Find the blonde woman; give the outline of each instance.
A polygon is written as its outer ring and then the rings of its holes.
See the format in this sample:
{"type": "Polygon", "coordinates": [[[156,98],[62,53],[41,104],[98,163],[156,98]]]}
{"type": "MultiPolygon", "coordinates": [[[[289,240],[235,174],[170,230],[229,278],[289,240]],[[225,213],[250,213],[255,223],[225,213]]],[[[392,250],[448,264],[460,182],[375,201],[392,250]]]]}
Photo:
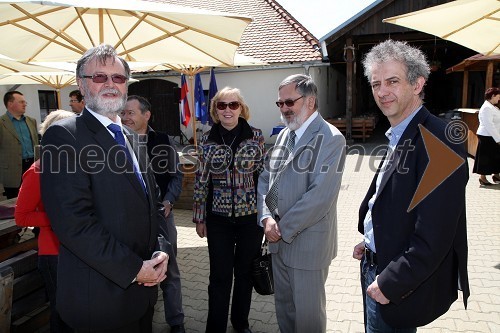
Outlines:
{"type": "Polygon", "coordinates": [[[248,125],[249,108],[244,101],[239,89],[226,87],[215,95],[211,103],[210,113],[214,123],[210,131],[204,134],[201,140],[199,155],[199,168],[196,174],[194,194],[193,220],[196,224],[196,232],[201,237],[207,237],[210,263],[210,273],[208,290],[209,304],[206,332],[226,332],[231,290],[233,286],[231,308],[231,323],[237,333],[251,333],[248,320],[252,293],[251,267],[252,259],[258,256],[263,237],[263,230],[257,223],[257,180],[263,168],[264,150],[264,138],[261,130],[248,125]]]}

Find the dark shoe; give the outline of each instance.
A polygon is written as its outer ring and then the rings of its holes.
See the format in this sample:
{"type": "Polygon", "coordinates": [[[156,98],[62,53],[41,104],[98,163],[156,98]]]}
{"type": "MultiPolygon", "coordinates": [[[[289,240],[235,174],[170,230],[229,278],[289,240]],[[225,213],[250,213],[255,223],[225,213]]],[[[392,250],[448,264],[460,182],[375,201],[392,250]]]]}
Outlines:
{"type": "Polygon", "coordinates": [[[184,333],[186,332],[183,324],[178,324],[180,325],[174,325],[170,327],[170,333],[184,333]]]}
{"type": "Polygon", "coordinates": [[[495,175],[493,175],[492,178],[493,181],[496,182],[500,182],[500,177],[499,177],[495,175]]]}
{"type": "Polygon", "coordinates": [[[481,186],[489,186],[493,185],[493,184],[487,181],[483,181],[482,179],[479,179],[479,182],[481,186]]]}
{"type": "Polygon", "coordinates": [[[243,328],[245,329],[236,330],[237,333],[252,333],[252,331],[248,328],[243,328]]]}

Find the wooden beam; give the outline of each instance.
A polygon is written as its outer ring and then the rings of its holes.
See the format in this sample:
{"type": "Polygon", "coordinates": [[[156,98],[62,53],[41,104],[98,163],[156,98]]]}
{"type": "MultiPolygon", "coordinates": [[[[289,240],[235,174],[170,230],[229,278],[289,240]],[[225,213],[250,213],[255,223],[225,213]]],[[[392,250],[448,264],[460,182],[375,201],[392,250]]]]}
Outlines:
{"type": "Polygon", "coordinates": [[[348,144],[352,143],[352,123],[353,101],[353,95],[354,91],[353,87],[354,79],[354,48],[351,37],[348,37],[346,43],[344,50],[346,65],[346,137],[346,141],[348,144]]]}
{"type": "Polygon", "coordinates": [[[492,87],[493,83],[494,64],[494,61],[488,61],[486,72],[486,79],[485,86],[485,90],[492,87]]]}
{"type": "Polygon", "coordinates": [[[462,98],[462,108],[466,108],[467,107],[468,91],[468,84],[469,72],[466,70],[464,70],[463,79],[462,98]]]}

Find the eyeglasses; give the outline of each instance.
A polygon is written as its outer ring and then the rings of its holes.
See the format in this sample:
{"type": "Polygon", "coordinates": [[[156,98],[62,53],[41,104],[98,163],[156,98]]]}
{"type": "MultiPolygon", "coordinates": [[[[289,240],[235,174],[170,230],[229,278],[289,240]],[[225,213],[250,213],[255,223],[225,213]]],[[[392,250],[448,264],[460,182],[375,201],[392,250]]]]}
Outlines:
{"type": "MultiPolygon", "coordinates": [[[[108,75],[101,73],[97,73],[99,74],[80,76],[83,78],[87,78],[91,79],[95,83],[104,83],[108,81],[108,75]]],[[[125,83],[128,79],[126,76],[118,74],[114,74],[110,76],[113,83],[121,84],[125,83]]]]}
{"type": "Polygon", "coordinates": [[[279,108],[282,108],[285,104],[288,107],[293,107],[295,103],[295,102],[304,97],[305,96],[301,96],[293,100],[285,100],[284,102],[282,101],[277,101],[276,104],[279,108]]]}
{"type": "Polygon", "coordinates": [[[228,105],[231,110],[237,110],[240,105],[240,103],[236,101],[227,103],[223,102],[217,102],[216,105],[217,109],[220,110],[225,110],[228,105]]]}

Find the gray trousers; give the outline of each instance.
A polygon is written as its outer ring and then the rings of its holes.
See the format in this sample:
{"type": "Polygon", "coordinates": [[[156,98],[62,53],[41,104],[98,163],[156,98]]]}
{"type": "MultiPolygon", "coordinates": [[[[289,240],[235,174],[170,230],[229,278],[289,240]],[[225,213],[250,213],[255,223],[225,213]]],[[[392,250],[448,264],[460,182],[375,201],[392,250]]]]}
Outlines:
{"type": "Polygon", "coordinates": [[[177,251],[177,232],[174,220],[174,213],[172,211],[165,221],[167,225],[162,228],[168,233],[165,237],[170,243],[172,247],[168,252],[170,257],[167,269],[167,277],[160,285],[163,294],[165,317],[166,322],[170,326],[178,325],[184,323],[184,314],[182,304],[182,297],[180,273],[176,259],[177,251]]]}
{"type": "Polygon", "coordinates": [[[272,253],[272,264],[275,288],[275,305],[278,324],[280,332],[293,333],[300,333],[307,332],[322,333],[326,332],[326,302],[325,285],[328,274],[328,267],[318,270],[305,270],[295,269],[284,264],[279,254],[272,253]]]}

